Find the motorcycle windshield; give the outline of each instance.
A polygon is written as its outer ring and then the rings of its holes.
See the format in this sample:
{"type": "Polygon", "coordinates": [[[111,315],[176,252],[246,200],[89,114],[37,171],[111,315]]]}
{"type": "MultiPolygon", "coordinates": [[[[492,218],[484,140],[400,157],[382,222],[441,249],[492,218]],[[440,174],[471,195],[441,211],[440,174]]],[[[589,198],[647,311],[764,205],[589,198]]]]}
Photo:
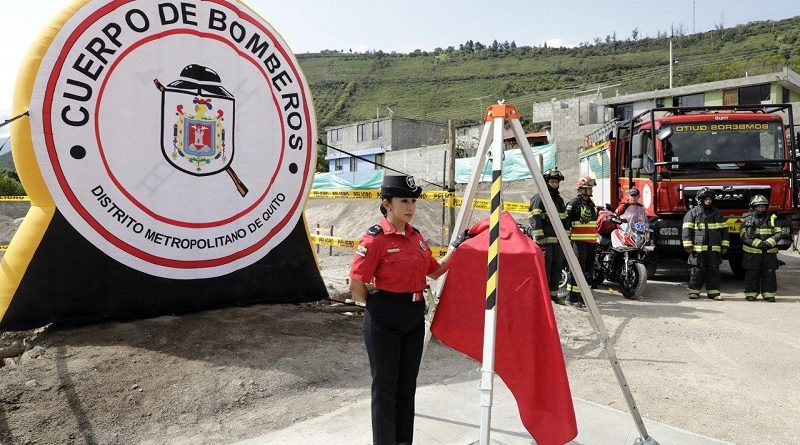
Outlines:
{"type": "Polygon", "coordinates": [[[648,219],[644,206],[630,205],[620,217],[628,222],[628,226],[638,232],[643,232],[649,227],[648,219]]]}

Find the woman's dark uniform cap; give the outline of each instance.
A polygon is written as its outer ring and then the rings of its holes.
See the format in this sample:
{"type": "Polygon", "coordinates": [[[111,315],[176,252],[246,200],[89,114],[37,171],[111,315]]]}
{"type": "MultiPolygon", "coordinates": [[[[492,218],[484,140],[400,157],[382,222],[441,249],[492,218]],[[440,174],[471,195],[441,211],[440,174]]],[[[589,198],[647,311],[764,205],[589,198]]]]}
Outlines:
{"type": "Polygon", "coordinates": [[[413,176],[399,175],[385,175],[383,179],[382,185],[380,190],[380,194],[385,197],[418,198],[422,192],[422,188],[416,185],[413,176]]]}

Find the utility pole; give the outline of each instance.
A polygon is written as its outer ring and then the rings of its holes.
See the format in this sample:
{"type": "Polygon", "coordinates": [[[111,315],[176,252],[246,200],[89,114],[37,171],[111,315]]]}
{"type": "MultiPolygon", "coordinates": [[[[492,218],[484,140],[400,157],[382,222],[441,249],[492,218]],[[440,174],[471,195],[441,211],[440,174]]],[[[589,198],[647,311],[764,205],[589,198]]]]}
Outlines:
{"type": "Polygon", "coordinates": [[[692,19],[692,34],[695,34],[696,32],[696,26],[695,28],[696,22],[696,0],[693,0],[692,19]]]}
{"type": "MultiPolygon", "coordinates": [[[[449,162],[448,166],[447,185],[447,190],[450,194],[455,192],[455,177],[456,155],[455,127],[452,119],[448,119],[449,149],[449,154],[448,158],[449,162]]],[[[447,239],[451,238],[455,224],[455,205],[449,205],[448,235],[447,239]]]]}
{"type": "Polygon", "coordinates": [[[669,44],[669,88],[672,89],[673,87],[673,55],[672,40],[670,37],[669,44]]]}

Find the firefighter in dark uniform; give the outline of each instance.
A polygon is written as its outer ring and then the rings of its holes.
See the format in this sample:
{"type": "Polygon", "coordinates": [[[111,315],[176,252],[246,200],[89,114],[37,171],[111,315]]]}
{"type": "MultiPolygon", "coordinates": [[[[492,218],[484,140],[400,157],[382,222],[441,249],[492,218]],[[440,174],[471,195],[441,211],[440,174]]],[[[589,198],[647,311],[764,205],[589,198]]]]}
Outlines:
{"type": "Polygon", "coordinates": [[[767,211],[769,202],[763,195],[755,195],[750,202],[751,212],[744,219],[740,234],[743,251],[742,265],[745,270],[745,297],[747,301],[755,301],[760,293],[765,301],[774,302],[777,289],[776,269],[778,268],[777,245],[782,235],[781,229],[775,225],[776,214],[770,215],[767,211]]]}
{"type": "MultiPolygon", "coordinates": [[[[570,226],[570,236],[572,243],[572,247],[578,259],[581,268],[588,283],[593,283],[593,274],[597,240],[597,210],[592,198],[592,190],[596,185],[596,181],[588,175],[577,180],[577,196],[567,204],[566,209],[570,226]]],[[[569,285],[569,304],[581,308],[585,305],[575,277],[570,276],[569,285]]]]}
{"type": "MultiPolygon", "coordinates": [[[[559,304],[564,304],[564,298],[557,295],[561,279],[564,255],[559,246],[557,237],[548,217],[541,197],[538,193],[532,197],[529,208],[529,217],[534,239],[544,253],[546,273],[548,278],[548,285],[551,300],[559,304]]],[[[570,231],[569,223],[564,202],[558,190],[561,182],[564,178],[560,171],[553,169],[545,172],[543,176],[548,186],[549,193],[559,213],[559,217],[565,230],[570,231]]]]}
{"type": "Polygon", "coordinates": [[[700,293],[705,283],[707,292],[707,297],[718,301],[723,299],[720,293],[720,265],[722,261],[722,256],[729,246],[729,238],[728,227],[719,210],[713,206],[714,193],[710,188],[706,187],[699,191],[696,197],[697,205],[688,212],[683,219],[682,238],[684,248],[689,255],[688,260],[690,271],[688,294],[690,299],[696,299],[700,297],[700,293]]]}
{"type": "Polygon", "coordinates": [[[350,289],[355,300],[366,303],[363,331],[372,374],[372,428],[374,445],[411,444],[413,440],[414,410],[416,383],[422,352],[425,328],[424,323],[425,304],[422,293],[426,286],[426,276],[436,278],[445,272],[450,253],[445,256],[441,264],[434,258],[428,245],[419,231],[410,224],[416,210],[416,200],[423,190],[415,184],[412,176],[385,176],[381,189],[382,202],[380,209],[384,217],[362,237],[351,265],[350,278],[350,289]],[[370,294],[366,285],[372,282],[378,290],[370,294]]]}

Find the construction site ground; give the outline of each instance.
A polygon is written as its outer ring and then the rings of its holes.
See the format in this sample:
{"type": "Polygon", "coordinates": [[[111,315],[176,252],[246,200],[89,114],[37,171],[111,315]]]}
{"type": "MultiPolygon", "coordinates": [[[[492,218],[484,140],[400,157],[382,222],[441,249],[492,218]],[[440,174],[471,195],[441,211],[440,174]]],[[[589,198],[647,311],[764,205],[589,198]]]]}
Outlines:
{"type": "MultiPolygon", "coordinates": [[[[236,307],[192,314],[46,330],[28,344],[20,334],[4,333],[1,347],[28,349],[18,358],[6,359],[0,371],[0,444],[226,444],[251,439],[330,412],[369,398],[369,368],[361,334],[360,314],[322,302],[315,304],[236,307]]],[[[595,296],[633,394],[644,418],[738,444],[800,443],[800,433],[794,425],[800,414],[800,277],[800,256],[791,252],[780,256],[787,263],[778,271],[779,297],[776,303],[744,301],[742,280],[724,266],[722,291],[727,301],[688,300],[685,293],[686,271],[682,263],[672,264],[649,283],[642,301],[627,300],[606,285],[596,291],[595,296]]],[[[624,411],[626,405],[600,341],[590,327],[585,311],[554,305],[573,396],[624,411]]],[[[354,239],[378,219],[377,201],[345,201],[310,200],[305,213],[313,233],[318,222],[327,234],[333,224],[335,235],[354,239]]],[[[477,382],[479,364],[434,341],[420,371],[419,387],[446,382],[477,382]]],[[[317,259],[332,296],[341,298],[346,292],[346,278],[352,251],[322,247],[317,259]]],[[[439,244],[442,207],[437,202],[422,203],[415,221],[432,244],[439,244]]],[[[4,237],[19,222],[1,220],[4,237]]],[[[508,200],[525,201],[530,196],[513,190],[508,200]]]]}

